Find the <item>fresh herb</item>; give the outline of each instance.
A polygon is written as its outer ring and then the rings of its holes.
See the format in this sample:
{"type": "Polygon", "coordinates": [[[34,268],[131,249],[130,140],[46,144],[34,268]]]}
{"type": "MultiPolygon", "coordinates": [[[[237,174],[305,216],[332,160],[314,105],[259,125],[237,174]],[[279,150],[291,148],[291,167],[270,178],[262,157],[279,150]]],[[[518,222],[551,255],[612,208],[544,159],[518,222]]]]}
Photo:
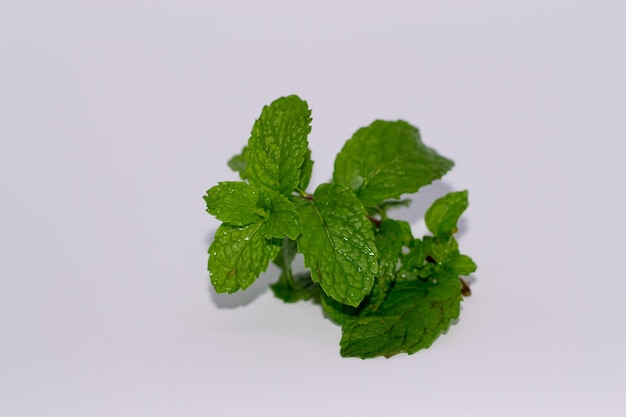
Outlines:
{"type": "Polygon", "coordinates": [[[270,287],[276,296],[286,302],[313,300],[321,305],[327,316],[342,326],[341,356],[364,358],[393,355],[404,352],[411,354],[430,345],[459,316],[461,299],[470,292],[466,282],[461,277],[476,271],[476,265],[469,257],[460,253],[454,236],[459,218],[468,205],[468,191],[452,192],[435,201],[425,214],[425,223],[432,235],[414,239],[409,223],[388,217],[387,211],[410,202],[401,198],[440,178],[454,166],[453,162],[422,143],[418,129],[403,121],[377,121],[357,131],[337,155],[331,182],[321,184],[311,193],[307,191],[313,168],[308,140],[310,129],[311,113],[306,102],[293,95],[277,99],[263,109],[241,154],[233,157],[227,164],[240,175],[241,181],[221,182],[209,189],[204,197],[208,212],[222,222],[209,249],[208,267],[211,281],[216,291],[230,293],[248,288],[273,261],[281,271],[280,279],[270,287]],[[308,272],[295,274],[291,266],[297,253],[302,253],[308,272]]]}

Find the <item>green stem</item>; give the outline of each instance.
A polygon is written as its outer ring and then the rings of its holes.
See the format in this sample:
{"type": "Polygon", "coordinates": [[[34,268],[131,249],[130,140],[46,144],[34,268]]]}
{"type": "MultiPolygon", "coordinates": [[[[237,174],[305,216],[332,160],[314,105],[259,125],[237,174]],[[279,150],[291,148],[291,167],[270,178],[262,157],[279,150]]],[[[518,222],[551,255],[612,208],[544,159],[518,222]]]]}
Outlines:
{"type": "Polygon", "coordinates": [[[296,187],[295,190],[300,196],[306,199],[312,200],[313,198],[313,196],[312,195],[307,193],[306,191],[301,189],[298,187],[296,187]]]}
{"type": "Polygon", "coordinates": [[[286,282],[289,288],[294,288],[294,282],[295,284],[293,273],[291,266],[292,262],[294,258],[295,250],[295,242],[285,236],[283,243],[283,246],[281,250],[282,264],[280,266],[283,271],[286,282]]]}

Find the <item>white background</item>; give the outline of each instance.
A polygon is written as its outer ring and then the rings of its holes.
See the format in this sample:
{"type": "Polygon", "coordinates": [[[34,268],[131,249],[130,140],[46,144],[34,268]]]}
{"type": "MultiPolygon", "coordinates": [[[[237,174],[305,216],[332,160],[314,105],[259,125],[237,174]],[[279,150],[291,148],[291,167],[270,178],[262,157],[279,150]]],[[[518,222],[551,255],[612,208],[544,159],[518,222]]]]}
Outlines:
{"type": "Polygon", "coordinates": [[[286,1],[6,1],[0,8],[0,416],[162,416],[325,415],[556,416],[623,415],[626,406],[624,217],[626,70],[624,17],[626,8],[621,1],[286,1]],[[340,330],[313,304],[284,305],[266,288],[277,276],[273,267],[246,293],[218,296],[209,287],[206,250],[219,223],[205,212],[203,193],[219,181],[237,179],[224,163],[241,149],[263,105],[292,92],[306,99],[313,110],[314,186],[329,179],[335,154],[356,129],[378,118],[407,120],[420,127],[424,141],[457,163],[445,180],[424,190],[404,216],[418,229],[426,204],[449,190],[470,189],[470,203],[460,237],[461,249],[480,265],[473,279],[473,295],[464,302],[460,320],[428,350],[387,359],[342,359],[339,355],[340,330]]]}

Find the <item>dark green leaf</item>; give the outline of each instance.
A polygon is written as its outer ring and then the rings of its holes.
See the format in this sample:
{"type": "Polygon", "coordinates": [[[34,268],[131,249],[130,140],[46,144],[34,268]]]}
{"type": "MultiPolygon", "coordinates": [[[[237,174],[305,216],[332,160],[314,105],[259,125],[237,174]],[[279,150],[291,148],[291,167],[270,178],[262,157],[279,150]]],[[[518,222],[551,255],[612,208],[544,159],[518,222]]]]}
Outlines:
{"type": "Polygon", "coordinates": [[[330,297],[321,290],[320,297],[321,305],[324,312],[331,320],[337,324],[342,325],[347,319],[356,317],[358,315],[359,309],[355,307],[344,304],[330,297]]]}
{"type": "Polygon", "coordinates": [[[456,319],[460,313],[461,282],[457,279],[438,281],[437,283],[416,281],[412,282],[397,282],[377,312],[366,316],[347,319],[342,325],[343,335],[341,341],[341,355],[345,357],[354,357],[367,358],[379,356],[389,357],[404,352],[411,354],[421,349],[428,348],[440,334],[448,328],[451,320],[456,319]]]}
{"type": "Polygon", "coordinates": [[[414,193],[420,188],[443,176],[453,165],[452,161],[439,155],[436,151],[424,145],[421,140],[418,129],[403,121],[384,121],[378,120],[367,127],[360,129],[346,143],[336,158],[333,177],[334,182],[350,188],[354,191],[366,207],[373,207],[391,198],[398,198],[405,193],[414,193]]]}
{"type": "Polygon", "coordinates": [[[379,252],[379,264],[378,273],[371,291],[367,304],[364,308],[364,312],[373,312],[378,309],[386,297],[394,280],[400,256],[404,246],[407,246],[412,240],[412,234],[410,229],[410,225],[406,222],[389,219],[384,219],[381,224],[375,235],[377,248],[379,252]]]}
{"type": "Polygon", "coordinates": [[[295,274],[289,281],[283,273],[278,281],[270,286],[275,296],[287,303],[292,303],[317,298],[320,294],[320,290],[319,286],[311,280],[309,273],[295,274]]]}
{"type": "Polygon", "coordinates": [[[410,251],[402,256],[402,265],[404,269],[408,270],[421,267],[424,263],[426,258],[426,254],[423,241],[419,239],[416,239],[410,243],[410,251]]]}

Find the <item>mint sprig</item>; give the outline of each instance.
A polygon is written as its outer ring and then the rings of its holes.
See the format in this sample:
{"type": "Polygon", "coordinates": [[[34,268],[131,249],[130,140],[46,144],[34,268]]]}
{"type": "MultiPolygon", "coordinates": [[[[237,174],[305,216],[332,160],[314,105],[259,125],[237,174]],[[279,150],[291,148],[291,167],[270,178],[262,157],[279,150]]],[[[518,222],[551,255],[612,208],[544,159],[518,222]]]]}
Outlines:
{"type": "Polygon", "coordinates": [[[455,164],[423,143],[417,128],[404,121],[377,121],[357,131],[337,155],[331,182],[320,184],[311,194],[307,190],[314,168],[308,141],[311,113],[306,102],[293,95],[279,98],[264,108],[254,124],[250,138],[240,154],[228,161],[228,165],[239,174],[241,181],[221,182],[209,189],[204,197],[208,212],[222,222],[209,249],[208,267],[212,284],[217,292],[234,292],[249,287],[273,261],[281,271],[279,280],[270,286],[276,296],[286,302],[309,300],[319,303],[327,316],[342,326],[341,355],[365,358],[380,356],[388,357],[403,352],[410,354],[427,347],[458,317],[463,296],[468,290],[460,277],[473,273],[477,266],[467,255],[461,254],[454,236],[460,216],[468,206],[467,191],[453,192],[435,201],[425,215],[426,226],[432,235],[414,239],[409,223],[389,218],[388,211],[411,202],[399,199],[442,177],[455,164]],[[294,273],[291,266],[297,253],[303,254],[306,273],[294,273]]]}

